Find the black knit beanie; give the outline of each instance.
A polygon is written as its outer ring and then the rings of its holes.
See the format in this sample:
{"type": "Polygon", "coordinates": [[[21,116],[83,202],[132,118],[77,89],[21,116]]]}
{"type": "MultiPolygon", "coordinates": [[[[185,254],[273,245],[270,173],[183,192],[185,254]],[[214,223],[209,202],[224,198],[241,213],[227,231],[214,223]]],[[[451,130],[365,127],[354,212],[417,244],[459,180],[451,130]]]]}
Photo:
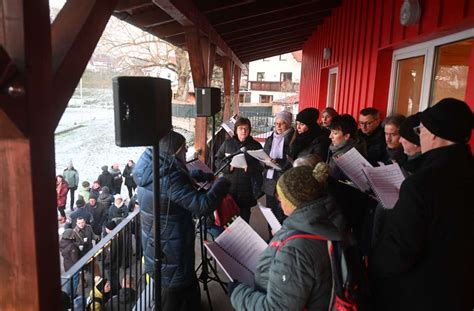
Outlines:
{"type": "Polygon", "coordinates": [[[170,132],[160,139],[159,146],[160,152],[163,152],[172,155],[176,153],[180,147],[182,147],[185,143],[185,137],[178,133],[174,131],[170,131],[170,132]]]}
{"type": "Polygon", "coordinates": [[[421,123],[433,134],[441,138],[457,143],[466,143],[469,141],[474,122],[473,114],[469,106],[465,102],[452,98],[445,98],[432,107],[426,109],[421,115],[421,123]]]}
{"type": "Polygon", "coordinates": [[[420,118],[421,112],[419,112],[406,118],[404,122],[401,125],[399,131],[401,137],[418,146],[420,146],[420,137],[414,132],[414,128],[420,125],[420,118]]]}
{"type": "Polygon", "coordinates": [[[310,108],[303,109],[303,110],[299,112],[296,118],[296,121],[298,121],[308,126],[309,127],[313,127],[317,125],[317,121],[319,117],[319,110],[315,108],[310,107],[310,108]]]}

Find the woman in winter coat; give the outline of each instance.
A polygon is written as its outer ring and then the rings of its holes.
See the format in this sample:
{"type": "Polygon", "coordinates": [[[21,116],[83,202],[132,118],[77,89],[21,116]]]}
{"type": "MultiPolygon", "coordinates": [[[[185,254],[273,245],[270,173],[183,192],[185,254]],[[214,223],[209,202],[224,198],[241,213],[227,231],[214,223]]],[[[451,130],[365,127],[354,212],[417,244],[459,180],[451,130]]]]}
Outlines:
{"type": "Polygon", "coordinates": [[[66,218],[65,208],[67,199],[68,187],[68,183],[63,179],[65,178],[61,175],[57,175],[56,178],[56,184],[57,204],[57,208],[60,214],[59,220],[62,222],[65,222],[66,218]]]}
{"type": "Polygon", "coordinates": [[[132,198],[134,192],[137,186],[133,178],[133,170],[135,166],[135,164],[133,160],[129,160],[123,172],[123,176],[125,179],[125,184],[128,190],[129,198],[132,198]]]}
{"type": "Polygon", "coordinates": [[[289,149],[289,145],[295,129],[291,128],[292,122],[292,114],[288,111],[282,111],[276,114],[274,132],[265,140],[264,150],[270,157],[274,163],[278,164],[283,170],[279,171],[267,167],[263,173],[263,184],[262,189],[266,196],[266,206],[272,209],[272,211],[280,222],[281,223],[286,218],[284,215],[279,202],[276,196],[276,184],[279,177],[286,170],[291,167],[291,163],[288,162],[289,149]]]}
{"type": "Polygon", "coordinates": [[[316,108],[307,108],[298,113],[296,120],[296,131],[290,145],[290,156],[295,160],[299,157],[309,154],[317,154],[324,160],[326,160],[328,147],[330,146],[329,133],[326,129],[322,129],[317,123],[319,112],[316,108]]]}
{"type": "MultiPolygon", "coordinates": [[[[193,182],[186,167],[186,145],[185,139],[181,134],[171,131],[161,139],[159,145],[159,175],[161,199],[160,209],[161,247],[163,259],[161,266],[162,310],[199,310],[200,296],[199,284],[195,272],[194,252],[195,232],[193,217],[205,216],[211,214],[218,206],[228,191],[229,183],[223,178],[219,178],[208,191],[198,191],[193,182]]],[[[139,159],[134,170],[134,177],[138,187],[138,201],[140,202],[141,216],[142,243],[145,260],[145,271],[153,276],[154,266],[154,250],[155,246],[153,224],[154,219],[153,212],[153,171],[152,150],[148,148],[139,159]]],[[[209,174],[206,179],[214,179],[213,174],[209,174]]]]}
{"type": "Polygon", "coordinates": [[[262,145],[250,136],[251,130],[251,124],[249,119],[241,117],[236,122],[234,128],[234,137],[226,140],[219,149],[216,155],[216,166],[219,168],[226,166],[223,172],[224,176],[231,184],[229,192],[240,208],[240,216],[247,222],[249,222],[250,216],[250,211],[251,207],[257,204],[256,198],[260,197],[261,191],[263,166],[253,157],[245,153],[245,159],[247,163],[247,168],[236,168],[229,164],[230,158],[226,158],[227,155],[236,153],[243,147],[247,150],[253,150],[262,149],[262,145]]]}
{"type": "Polygon", "coordinates": [[[328,172],[328,167],[323,163],[319,163],[315,169],[305,166],[291,168],[280,177],[277,184],[277,190],[283,211],[288,217],[284,222],[281,229],[275,234],[266,250],[261,255],[255,273],[255,288],[235,281],[229,286],[229,293],[233,307],[237,310],[328,310],[331,298],[332,284],[331,264],[326,241],[318,239],[304,238],[289,238],[297,234],[317,235],[333,241],[340,241],[344,234],[332,220],[333,208],[325,194],[325,182],[328,172]]]}
{"type": "Polygon", "coordinates": [[[356,137],[357,127],[357,123],[353,117],[349,114],[345,114],[340,116],[337,116],[333,119],[329,128],[331,130],[329,138],[330,138],[332,142],[328,151],[327,162],[331,169],[331,177],[337,180],[346,180],[348,179],[336,164],[335,158],[336,159],[351,149],[355,147],[363,157],[367,156],[366,146],[364,141],[356,137]]]}

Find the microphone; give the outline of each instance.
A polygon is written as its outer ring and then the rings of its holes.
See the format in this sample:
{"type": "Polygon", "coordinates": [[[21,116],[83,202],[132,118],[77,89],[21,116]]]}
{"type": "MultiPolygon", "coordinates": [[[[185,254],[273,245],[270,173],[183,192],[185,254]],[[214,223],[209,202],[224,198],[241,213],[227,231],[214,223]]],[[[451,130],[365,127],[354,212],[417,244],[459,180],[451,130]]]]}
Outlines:
{"type": "Polygon", "coordinates": [[[247,148],[245,147],[241,147],[239,150],[231,154],[226,156],[224,159],[224,160],[228,160],[239,154],[245,153],[247,150],[247,148]]]}

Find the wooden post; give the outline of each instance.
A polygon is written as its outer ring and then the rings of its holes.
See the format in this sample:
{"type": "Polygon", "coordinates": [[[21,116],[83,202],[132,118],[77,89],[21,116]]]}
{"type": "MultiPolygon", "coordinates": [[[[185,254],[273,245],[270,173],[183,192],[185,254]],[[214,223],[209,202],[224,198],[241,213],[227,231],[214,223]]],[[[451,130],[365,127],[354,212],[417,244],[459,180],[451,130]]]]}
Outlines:
{"type": "Polygon", "coordinates": [[[235,114],[239,114],[239,95],[240,83],[241,73],[241,69],[239,66],[235,65],[234,68],[234,76],[233,74],[234,80],[234,98],[233,113],[235,114]]]}
{"type": "Polygon", "coordinates": [[[224,91],[224,105],[223,118],[224,120],[228,120],[231,116],[231,98],[232,76],[232,62],[229,58],[225,57],[223,61],[223,69],[224,91]]]}
{"type": "MultiPolygon", "coordinates": [[[[48,0],[23,1],[4,0],[0,8],[0,44],[3,51],[1,59],[10,62],[17,72],[8,79],[0,80],[0,113],[0,161],[5,166],[0,181],[0,191],[4,208],[0,214],[0,234],[3,243],[0,253],[0,310],[60,310],[60,279],[55,180],[54,130],[80,77],[115,6],[117,0],[69,0],[54,23],[57,31],[51,32],[48,0]]],[[[4,77],[6,65],[0,63],[0,77],[4,77]]]]}
{"type": "MultiPolygon", "coordinates": [[[[213,72],[209,65],[214,63],[214,55],[212,55],[212,63],[210,60],[210,48],[207,44],[204,48],[202,42],[210,42],[201,38],[199,31],[196,27],[191,26],[184,27],[189,57],[191,68],[194,87],[205,87],[209,86],[209,80],[210,71],[213,72]],[[206,63],[204,60],[206,54],[206,63]]],[[[195,151],[201,150],[199,157],[202,161],[206,162],[207,156],[207,117],[196,117],[195,138],[195,151]]]]}

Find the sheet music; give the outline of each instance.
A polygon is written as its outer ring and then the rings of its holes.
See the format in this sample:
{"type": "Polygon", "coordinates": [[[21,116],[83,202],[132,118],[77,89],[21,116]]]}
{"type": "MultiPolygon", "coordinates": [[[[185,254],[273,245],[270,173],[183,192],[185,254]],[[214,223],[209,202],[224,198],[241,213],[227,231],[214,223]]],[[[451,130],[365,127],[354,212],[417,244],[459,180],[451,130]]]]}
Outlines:
{"type": "MultiPolygon", "coordinates": [[[[245,154],[241,153],[243,154],[238,154],[234,156],[233,157],[230,164],[232,166],[235,168],[239,168],[246,169],[247,167],[247,163],[245,158],[245,154]]],[[[225,155],[228,156],[228,154],[225,155]]]]}
{"type": "Polygon", "coordinates": [[[398,164],[397,163],[378,167],[368,167],[364,168],[364,172],[370,183],[373,189],[379,200],[385,208],[392,209],[398,200],[401,185],[405,178],[398,164]]]}
{"type": "Polygon", "coordinates": [[[228,277],[233,280],[238,279],[253,287],[254,279],[253,275],[255,272],[258,261],[262,253],[268,246],[266,242],[239,216],[235,221],[218,236],[214,242],[206,242],[206,247],[217,261],[228,277]]]}
{"type": "Polygon", "coordinates": [[[355,148],[351,148],[351,149],[339,157],[335,158],[335,162],[340,169],[349,177],[360,190],[364,192],[370,189],[367,178],[363,172],[363,168],[367,167],[372,168],[372,166],[355,148]]]}
{"type": "Polygon", "coordinates": [[[262,162],[266,165],[276,170],[280,171],[281,169],[281,167],[271,161],[272,160],[269,156],[263,149],[258,149],[260,150],[248,150],[247,152],[249,155],[262,162]]]}
{"type": "MultiPolygon", "coordinates": [[[[213,173],[212,171],[206,164],[199,160],[193,160],[195,161],[188,162],[186,165],[186,166],[189,171],[197,169],[198,170],[200,170],[206,173],[213,173]]],[[[196,182],[196,184],[206,190],[208,190],[211,186],[213,182],[196,182]]]]}
{"type": "Polygon", "coordinates": [[[272,229],[275,233],[280,230],[282,226],[270,208],[264,206],[258,202],[258,205],[263,215],[272,229]]]}
{"type": "Polygon", "coordinates": [[[234,132],[235,120],[236,119],[232,118],[222,123],[221,125],[228,134],[228,135],[232,137],[234,136],[234,132]]]}

